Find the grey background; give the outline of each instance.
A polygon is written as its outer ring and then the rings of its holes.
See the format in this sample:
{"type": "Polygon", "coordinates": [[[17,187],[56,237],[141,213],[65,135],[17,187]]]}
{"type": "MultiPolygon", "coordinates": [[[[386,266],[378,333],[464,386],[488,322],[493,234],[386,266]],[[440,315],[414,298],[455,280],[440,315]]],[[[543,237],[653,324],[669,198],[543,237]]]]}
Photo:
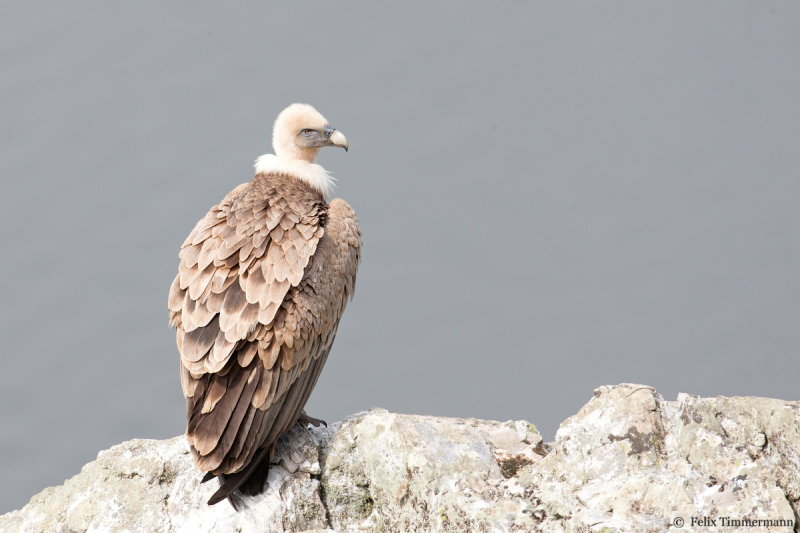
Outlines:
{"type": "Polygon", "coordinates": [[[269,151],[274,116],[293,100],[312,103],[349,137],[352,151],[323,152],[320,161],[340,179],[337,192],[358,210],[366,242],[355,300],[347,310],[331,356],[308,410],[331,421],[375,405],[399,412],[533,421],[551,440],[559,422],[579,409],[597,385],[625,382],[652,384],[670,400],[680,391],[706,395],[759,395],[796,399],[800,337],[800,178],[800,7],[792,2],[425,3],[238,3],[221,8],[191,2],[1,3],[0,8],[0,251],[2,367],[0,374],[0,512],[21,506],[39,489],[62,482],[105,447],[133,437],[167,438],[182,433],[184,423],[173,334],[167,327],[166,292],[176,269],[178,247],[199,218],[233,186],[251,178],[254,157],[269,151]]]}

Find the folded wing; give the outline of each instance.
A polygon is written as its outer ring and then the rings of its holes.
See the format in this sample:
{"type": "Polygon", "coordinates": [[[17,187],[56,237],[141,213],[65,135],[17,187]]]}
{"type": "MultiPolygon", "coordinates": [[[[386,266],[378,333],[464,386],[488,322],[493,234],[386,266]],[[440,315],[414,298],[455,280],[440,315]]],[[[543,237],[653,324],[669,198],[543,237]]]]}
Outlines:
{"type": "Polygon", "coordinates": [[[345,202],[337,199],[326,205],[318,193],[273,176],[237,187],[199,222],[181,248],[179,273],[170,288],[169,307],[181,357],[181,380],[188,411],[187,437],[199,468],[217,474],[229,474],[243,469],[259,449],[268,447],[295,422],[309,396],[327,356],[348,297],[352,295],[361,243],[354,212],[345,202]]]}

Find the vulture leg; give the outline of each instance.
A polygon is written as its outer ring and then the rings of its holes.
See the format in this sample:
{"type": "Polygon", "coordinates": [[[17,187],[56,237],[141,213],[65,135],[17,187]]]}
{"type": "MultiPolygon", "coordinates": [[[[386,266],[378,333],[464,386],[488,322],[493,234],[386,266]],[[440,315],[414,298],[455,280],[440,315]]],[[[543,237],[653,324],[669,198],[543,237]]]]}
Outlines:
{"type": "Polygon", "coordinates": [[[303,410],[300,415],[298,419],[298,423],[299,423],[304,427],[309,424],[315,427],[319,427],[323,425],[328,428],[327,422],[321,419],[315,418],[310,416],[303,410]]]}

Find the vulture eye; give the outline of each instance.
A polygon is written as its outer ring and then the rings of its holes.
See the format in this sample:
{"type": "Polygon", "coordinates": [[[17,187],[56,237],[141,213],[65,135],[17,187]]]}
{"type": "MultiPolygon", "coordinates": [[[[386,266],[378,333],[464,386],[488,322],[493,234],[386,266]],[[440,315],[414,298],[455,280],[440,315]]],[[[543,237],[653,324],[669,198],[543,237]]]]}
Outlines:
{"type": "Polygon", "coordinates": [[[309,137],[310,137],[316,134],[316,131],[312,129],[304,129],[300,132],[302,136],[309,137]]]}

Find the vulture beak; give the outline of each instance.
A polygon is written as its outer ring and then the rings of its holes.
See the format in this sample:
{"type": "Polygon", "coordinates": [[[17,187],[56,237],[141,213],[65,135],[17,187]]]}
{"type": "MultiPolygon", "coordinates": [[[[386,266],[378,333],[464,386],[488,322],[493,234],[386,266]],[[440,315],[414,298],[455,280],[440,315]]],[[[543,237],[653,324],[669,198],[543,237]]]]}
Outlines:
{"type": "MultiPolygon", "coordinates": [[[[344,134],[337,130],[331,128],[328,138],[330,145],[344,148],[347,152],[349,147],[348,142],[344,134]]],[[[327,126],[326,130],[331,127],[327,126]]],[[[325,133],[328,134],[327,130],[325,133]]]]}

